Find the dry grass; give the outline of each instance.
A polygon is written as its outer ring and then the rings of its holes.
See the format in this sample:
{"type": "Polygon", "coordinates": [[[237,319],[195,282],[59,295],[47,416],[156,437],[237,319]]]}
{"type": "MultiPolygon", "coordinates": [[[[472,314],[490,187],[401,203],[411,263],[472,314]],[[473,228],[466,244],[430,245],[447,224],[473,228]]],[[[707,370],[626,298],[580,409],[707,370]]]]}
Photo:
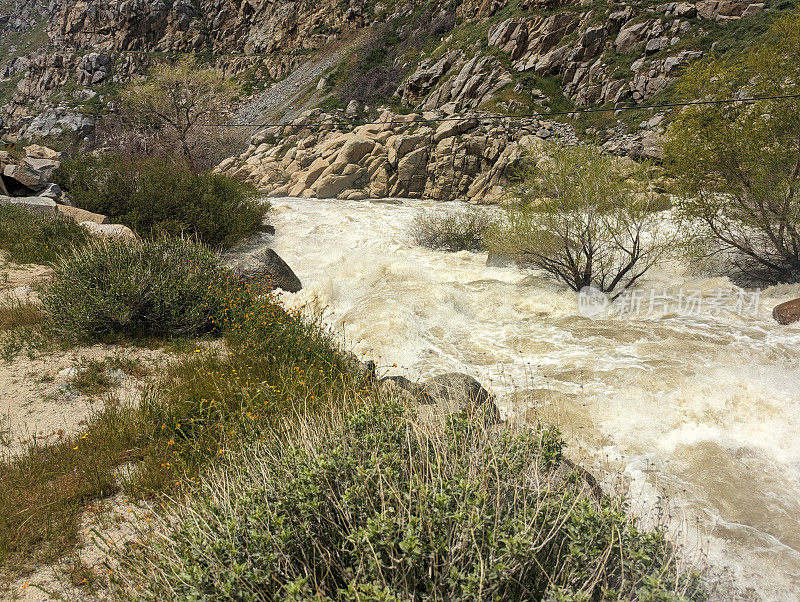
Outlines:
{"type": "Polygon", "coordinates": [[[5,331],[20,327],[30,327],[41,323],[44,319],[45,315],[40,305],[30,301],[15,301],[9,304],[0,305],[0,331],[5,331]]]}

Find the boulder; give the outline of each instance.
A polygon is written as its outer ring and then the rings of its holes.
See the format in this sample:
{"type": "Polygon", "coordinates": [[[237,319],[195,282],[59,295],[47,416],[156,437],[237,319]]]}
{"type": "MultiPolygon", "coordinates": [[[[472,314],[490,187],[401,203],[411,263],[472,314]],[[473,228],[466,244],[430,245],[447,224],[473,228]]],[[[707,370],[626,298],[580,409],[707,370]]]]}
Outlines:
{"type": "Polygon", "coordinates": [[[774,319],[783,325],[791,324],[800,320],[800,298],[779,304],[774,308],[772,314],[774,319]]]}
{"type": "Polygon", "coordinates": [[[138,238],[136,234],[126,226],[119,224],[99,224],[92,221],[79,222],[81,225],[95,235],[101,238],[111,239],[126,240],[132,241],[138,238]]]}
{"type": "Polygon", "coordinates": [[[650,25],[649,22],[643,22],[623,27],[619,32],[614,43],[617,52],[622,53],[630,52],[635,47],[644,41],[650,25]]]}
{"type": "Polygon", "coordinates": [[[0,205],[6,205],[17,206],[33,213],[44,214],[54,214],[58,205],[50,198],[32,196],[24,197],[20,197],[0,196],[0,205]]]}
{"type": "Polygon", "coordinates": [[[62,158],[62,153],[41,145],[35,144],[23,147],[27,158],[55,160],[56,162],[62,158]]]}
{"type": "Polygon", "coordinates": [[[56,201],[60,200],[63,196],[63,193],[61,189],[57,184],[53,183],[49,183],[43,190],[39,192],[38,196],[43,197],[50,198],[56,201]]]}
{"type": "Polygon", "coordinates": [[[14,181],[19,186],[35,192],[43,189],[48,181],[46,175],[32,166],[20,163],[22,164],[12,164],[6,165],[3,171],[3,176],[14,181]]]}
{"type": "Polygon", "coordinates": [[[75,207],[59,204],[57,207],[57,211],[61,214],[74,220],[75,222],[80,223],[92,222],[96,224],[107,224],[108,220],[107,216],[98,214],[75,207]]]}
{"type": "Polygon", "coordinates": [[[481,413],[489,425],[500,421],[500,414],[494,402],[494,397],[475,379],[465,374],[459,373],[447,373],[429,379],[420,386],[419,398],[421,403],[420,414],[420,419],[427,422],[442,422],[448,415],[466,410],[471,415],[481,413]]]}
{"type": "Polygon", "coordinates": [[[243,281],[268,279],[272,288],[281,289],[287,292],[295,293],[303,288],[300,280],[280,256],[272,248],[265,248],[226,262],[233,272],[243,281]]]}

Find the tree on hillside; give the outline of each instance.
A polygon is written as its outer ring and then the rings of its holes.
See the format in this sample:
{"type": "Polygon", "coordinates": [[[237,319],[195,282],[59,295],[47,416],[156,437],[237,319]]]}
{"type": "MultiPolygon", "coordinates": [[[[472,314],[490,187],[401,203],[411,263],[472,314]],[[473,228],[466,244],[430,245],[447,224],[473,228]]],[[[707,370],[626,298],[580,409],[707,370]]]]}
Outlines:
{"type": "Polygon", "coordinates": [[[124,105],[130,116],[164,145],[183,156],[189,165],[196,170],[200,169],[204,161],[214,154],[214,147],[222,138],[220,128],[210,126],[226,118],[225,112],[236,91],[235,86],[214,69],[200,67],[193,59],[185,59],[173,65],[160,65],[152,69],[146,81],[129,86],[124,95],[124,105]]]}
{"type": "Polygon", "coordinates": [[[667,257],[673,246],[675,236],[660,226],[655,210],[658,199],[647,184],[646,166],[622,166],[619,160],[602,154],[599,150],[588,146],[564,148],[553,145],[547,151],[548,158],[534,164],[531,160],[522,171],[505,219],[489,236],[492,250],[514,254],[533,267],[546,271],[576,291],[590,285],[606,292],[617,291],[616,296],[635,283],[650,268],[667,257]]]}
{"type": "MultiPolygon", "coordinates": [[[[666,163],[681,185],[682,199],[676,206],[691,225],[703,224],[703,233],[711,243],[710,251],[727,253],[731,258],[735,269],[734,276],[750,282],[800,282],[800,98],[774,98],[770,100],[690,106],[679,112],[669,129],[665,153],[666,163]]],[[[680,80],[678,89],[684,100],[724,100],[732,98],[770,97],[800,94],[800,13],[793,13],[776,21],[761,44],[742,56],[726,59],[709,59],[692,66],[680,80]]]]}

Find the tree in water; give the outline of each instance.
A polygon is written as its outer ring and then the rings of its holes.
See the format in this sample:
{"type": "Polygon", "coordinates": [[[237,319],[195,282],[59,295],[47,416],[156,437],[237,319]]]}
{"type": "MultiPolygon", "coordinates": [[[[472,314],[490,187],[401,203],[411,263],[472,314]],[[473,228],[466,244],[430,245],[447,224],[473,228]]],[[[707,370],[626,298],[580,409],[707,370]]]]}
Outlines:
{"type": "Polygon", "coordinates": [[[652,190],[647,177],[648,165],[623,164],[619,159],[603,155],[598,149],[589,146],[563,147],[551,145],[546,148],[545,157],[536,162],[530,159],[520,173],[503,221],[494,227],[490,237],[490,249],[515,255],[525,264],[546,271],[576,291],[591,286],[607,293],[616,291],[615,297],[634,284],[652,267],[669,256],[675,246],[676,236],[672,230],[665,227],[657,215],[660,199],[652,190]]]}

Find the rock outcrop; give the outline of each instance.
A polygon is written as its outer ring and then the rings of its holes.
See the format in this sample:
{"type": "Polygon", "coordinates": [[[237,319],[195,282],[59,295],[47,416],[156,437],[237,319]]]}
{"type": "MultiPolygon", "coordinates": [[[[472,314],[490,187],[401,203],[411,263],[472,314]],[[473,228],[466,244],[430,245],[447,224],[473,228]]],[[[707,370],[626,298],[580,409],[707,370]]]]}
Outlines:
{"type": "MultiPolygon", "coordinates": [[[[686,66],[708,52],[708,36],[734,21],[750,18],[762,10],[787,10],[748,0],[704,0],[653,5],[637,0],[619,5],[560,0],[466,0],[454,8],[450,3],[434,2],[425,10],[447,22],[440,30],[418,22],[412,4],[329,0],[318,2],[286,0],[111,0],[99,3],[88,0],[24,0],[2,27],[40,27],[47,18],[47,46],[0,60],[0,80],[14,83],[14,92],[0,111],[0,126],[8,136],[30,138],[68,134],[90,142],[104,114],[115,110],[115,88],[145,76],[154,64],[185,53],[208,53],[214,67],[230,77],[243,77],[253,90],[262,90],[264,82],[278,82],[252,99],[244,95],[229,109],[236,125],[262,121],[268,111],[285,124],[324,98],[337,65],[350,72],[349,51],[361,47],[364,53],[386,41],[378,34],[390,23],[400,40],[412,40],[390,65],[394,73],[407,73],[391,100],[421,114],[460,115],[473,111],[528,115],[572,107],[627,107],[651,101],[664,94],[686,66]]],[[[352,167],[357,163],[294,166],[283,148],[276,162],[274,154],[257,157],[240,173],[268,190],[287,185],[303,194],[313,186],[321,197],[391,194],[440,198],[474,198],[487,192],[486,181],[474,188],[465,179],[492,171],[494,148],[469,132],[470,144],[447,138],[396,152],[379,139],[369,152],[370,166],[352,167]],[[446,175],[433,177],[432,168],[448,168],[446,175]]],[[[660,156],[660,126],[617,127],[610,112],[604,122],[587,132],[609,151],[634,158],[660,156]]],[[[312,156],[310,136],[294,132],[302,158],[312,156]]],[[[366,114],[354,99],[345,98],[346,116],[353,118],[366,114]]],[[[398,80],[392,78],[387,93],[390,97],[398,80]]],[[[430,135],[400,130],[396,135],[430,135]]]]}
{"type": "Polygon", "coordinates": [[[358,199],[391,197],[426,198],[443,201],[465,200],[477,203],[487,203],[501,200],[507,177],[526,152],[538,153],[545,138],[557,137],[567,144],[578,142],[572,129],[561,124],[536,120],[522,120],[510,127],[499,126],[477,113],[451,120],[438,114],[421,114],[400,115],[385,110],[377,123],[351,127],[335,123],[332,116],[317,110],[306,113],[286,127],[269,128],[256,135],[247,151],[220,164],[219,171],[251,182],[272,196],[294,196],[323,198],[358,199]]]}

